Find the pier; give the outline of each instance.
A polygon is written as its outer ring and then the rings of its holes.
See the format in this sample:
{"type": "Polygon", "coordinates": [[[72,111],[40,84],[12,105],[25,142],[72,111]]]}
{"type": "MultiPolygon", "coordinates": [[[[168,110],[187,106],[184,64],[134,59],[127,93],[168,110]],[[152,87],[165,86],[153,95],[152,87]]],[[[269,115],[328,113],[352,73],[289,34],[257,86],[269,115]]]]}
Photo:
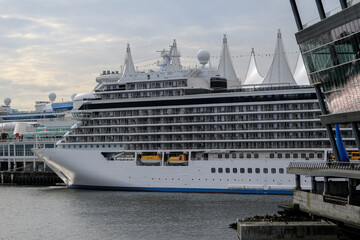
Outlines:
{"type": "Polygon", "coordinates": [[[293,194],[293,204],[298,204],[300,211],[327,218],[339,223],[358,229],[360,229],[360,190],[355,187],[360,183],[360,163],[346,163],[340,162],[314,163],[292,162],[287,169],[287,174],[295,174],[296,182],[296,187],[293,194]],[[311,190],[309,191],[302,190],[300,182],[301,176],[311,176],[311,190]]]}
{"type": "Polygon", "coordinates": [[[52,186],[59,185],[63,184],[63,181],[53,172],[35,172],[33,171],[25,172],[5,171],[1,171],[3,172],[0,172],[0,185],[24,185],[45,186],[52,186]]]}

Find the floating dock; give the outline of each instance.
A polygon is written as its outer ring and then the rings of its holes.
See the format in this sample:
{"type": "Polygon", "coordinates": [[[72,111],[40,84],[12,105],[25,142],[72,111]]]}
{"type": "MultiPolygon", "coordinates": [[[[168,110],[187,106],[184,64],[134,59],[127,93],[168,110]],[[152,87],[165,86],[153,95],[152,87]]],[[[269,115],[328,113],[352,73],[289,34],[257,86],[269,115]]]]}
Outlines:
{"type": "Polygon", "coordinates": [[[237,223],[237,228],[238,236],[239,240],[258,240],[279,239],[294,240],[292,239],[313,240],[318,239],[337,240],[337,228],[336,224],[329,222],[298,221],[290,222],[281,222],[259,221],[255,221],[253,222],[249,221],[243,222],[239,220],[237,223]]]}
{"type": "Polygon", "coordinates": [[[25,172],[7,171],[4,171],[0,172],[0,184],[3,185],[24,185],[45,186],[50,186],[61,185],[65,184],[63,182],[55,173],[51,172],[25,172]]]}

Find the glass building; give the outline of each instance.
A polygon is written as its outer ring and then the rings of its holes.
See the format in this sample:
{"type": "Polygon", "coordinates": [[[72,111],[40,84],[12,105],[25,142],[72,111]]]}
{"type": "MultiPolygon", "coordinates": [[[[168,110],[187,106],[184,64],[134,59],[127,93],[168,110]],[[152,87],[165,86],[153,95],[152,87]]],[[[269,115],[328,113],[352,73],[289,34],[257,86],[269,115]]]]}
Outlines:
{"type": "Polygon", "coordinates": [[[341,11],[331,16],[327,17],[320,21],[299,31],[296,36],[311,83],[315,85],[320,84],[324,93],[328,108],[329,113],[339,113],[360,110],[360,4],[354,4],[354,1],[348,1],[345,8],[341,11]]]}
{"type": "MultiPolygon", "coordinates": [[[[321,120],[327,127],[330,138],[333,138],[332,129],[334,123],[351,123],[358,147],[360,149],[359,133],[357,124],[360,120],[360,0],[339,0],[340,7],[328,13],[325,13],[322,0],[314,0],[314,7],[316,6],[319,14],[319,18],[307,24],[303,24],[297,7],[296,0],[290,0],[291,5],[296,23],[299,31],[295,34],[311,84],[315,87],[322,110],[321,120]]],[[[333,146],[334,152],[337,152],[335,143],[333,146]]]]}

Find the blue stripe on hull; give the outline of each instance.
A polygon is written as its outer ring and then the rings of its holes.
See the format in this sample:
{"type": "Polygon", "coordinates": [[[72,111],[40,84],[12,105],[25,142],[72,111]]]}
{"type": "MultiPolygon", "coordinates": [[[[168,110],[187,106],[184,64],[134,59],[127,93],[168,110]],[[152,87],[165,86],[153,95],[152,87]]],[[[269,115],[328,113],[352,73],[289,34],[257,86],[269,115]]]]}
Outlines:
{"type": "Polygon", "coordinates": [[[292,190],[280,190],[270,189],[266,190],[262,189],[223,189],[201,188],[168,188],[146,187],[126,187],[104,186],[100,186],[78,185],[69,185],[68,188],[83,189],[106,190],[111,190],[134,191],[143,191],[166,192],[183,192],[206,193],[231,193],[254,194],[269,194],[288,195],[292,195],[292,190]]]}

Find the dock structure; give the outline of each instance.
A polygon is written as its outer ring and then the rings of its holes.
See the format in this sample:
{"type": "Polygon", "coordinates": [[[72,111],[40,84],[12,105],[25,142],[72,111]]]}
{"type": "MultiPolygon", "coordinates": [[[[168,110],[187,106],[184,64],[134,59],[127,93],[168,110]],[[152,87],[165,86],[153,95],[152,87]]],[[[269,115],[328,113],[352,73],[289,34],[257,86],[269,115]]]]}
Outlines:
{"type": "Polygon", "coordinates": [[[344,163],[340,162],[318,163],[292,162],[287,169],[287,174],[295,174],[296,183],[296,187],[293,194],[293,203],[298,205],[300,211],[309,213],[313,215],[327,218],[354,228],[360,229],[360,190],[355,187],[360,184],[360,163],[344,163]],[[311,190],[302,190],[301,185],[301,176],[311,176],[311,190]]]}
{"type": "Polygon", "coordinates": [[[298,162],[291,162],[286,173],[295,175],[296,185],[293,195],[293,203],[298,204],[300,211],[331,219],[359,229],[360,225],[360,164],[358,159],[349,159],[338,129],[346,127],[351,127],[356,143],[356,147],[360,152],[360,133],[359,129],[360,117],[360,108],[359,104],[360,98],[359,90],[360,84],[360,1],[355,1],[338,0],[339,7],[329,12],[325,12],[327,2],[320,0],[315,0],[313,7],[318,13],[318,17],[311,22],[303,24],[299,11],[296,0],[289,0],[298,31],[295,36],[301,52],[310,82],[314,86],[321,110],[320,120],[322,124],[326,126],[333,153],[334,162],[329,161],[316,163],[298,162]],[[301,176],[311,177],[311,191],[304,191],[301,187],[301,176]],[[336,130],[336,136],[334,136],[334,125],[336,130]]]}
{"type": "Polygon", "coordinates": [[[10,185],[10,186],[14,185],[19,186],[23,185],[40,186],[49,186],[62,185],[64,184],[62,180],[53,172],[48,171],[44,172],[38,172],[30,171],[26,172],[22,171],[23,172],[9,171],[4,171],[0,172],[0,185],[10,185]]]}
{"type": "Polygon", "coordinates": [[[338,232],[335,224],[328,222],[303,222],[299,221],[291,222],[270,222],[266,221],[244,222],[238,221],[237,226],[238,240],[258,240],[279,239],[294,240],[298,239],[307,240],[321,239],[334,240],[338,239],[337,236],[338,232]]]}

